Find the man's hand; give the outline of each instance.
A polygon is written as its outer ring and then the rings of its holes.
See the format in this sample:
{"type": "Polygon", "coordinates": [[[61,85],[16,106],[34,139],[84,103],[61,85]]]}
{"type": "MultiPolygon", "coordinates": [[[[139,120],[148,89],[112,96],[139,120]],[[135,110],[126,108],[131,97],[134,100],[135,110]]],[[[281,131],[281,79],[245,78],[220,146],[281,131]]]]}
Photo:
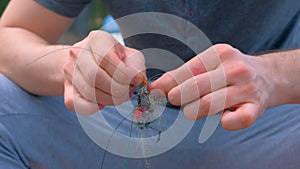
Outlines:
{"type": "Polygon", "coordinates": [[[135,50],[121,45],[108,33],[101,31],[94,31],[84,40],[74,45],[74,47],[70,50],[68,59],[64,66],[65,80],[64,87],[65,91],[64,94],[66,107],[80,114],[90,114],[95,112],[107,105],[118,105],[128,100],[133,92],[136,85],[142,84],[145,79],[143,72],[145,68],[143,55],[135,50]]]}
{"type": "Polygon", "coordinates": [[[212,47],[195,57],[188,62],[177,69],[166,73],[160,78],[151,84],[150,89],[161,89],[167,94],[170,102],[175,105],[184,105],[183,111],[187,119],[196,120],[219,112],[223,112],[221,122],[224,128],[230,130],[235,130],[249,127],[263,112],[268,107],[270,103],[269,97],[274,89],[274,84],[270,83],[269,75],[265,71],[259,58],[246,55],[242,53],[238,50],[228,45],[220,44],[212,47]]]}

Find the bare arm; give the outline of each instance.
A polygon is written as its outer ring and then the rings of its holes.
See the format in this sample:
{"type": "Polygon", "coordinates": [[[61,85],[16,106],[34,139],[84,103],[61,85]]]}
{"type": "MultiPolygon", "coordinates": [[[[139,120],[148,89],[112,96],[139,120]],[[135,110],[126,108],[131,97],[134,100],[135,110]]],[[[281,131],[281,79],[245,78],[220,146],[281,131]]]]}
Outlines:
{"type": "Polygon", "coordinates": [[[2,16],[0,22],[0,72],[4,74],[26,90],[32,93],[40,95],[63,95],[63,88],[64,80],[62,67],[68,55],[66,50],[54,53],[34,63],[30,64],[34,59],[54,50],[63,48],[63,46],[53,45],[60,36],[72,22],[72,19],[61,16],[45,8],[34,1],[30,0],[12,0],[9,4],[6,10],[2,16]]]}
{"type": "Polygon", "coordinates": [[[2,18],[0,24],[0,73],[4,74],[26,90],[37,95],[64,95],[65,103],[68,108],[78,113],[87,114],[94,113],[105,106],[110,105],[118,105],[129,99],[129,95],[134,91],[135,86],[143,82],[145,77],[142,72],[144,69],[144,57],[136,50],[123,46],[108,33],[101,31],[93,31],[86,38],[72,46],[60,46],[54,44],[59,37],[71,23],[72,19],[61,16],[43,7],[34,1],[30,0],[12,0],[9,5],[2,18]],[[35,62],[32,61],[42,56],[52,51],[52,53],[35,62]],[[65,50],[59,50],[59,49],[69,48],[65,50]]]}
{"type": "Polygon", "coordinates": [[[268,107],[279,106],[277,105],[300,103],[300,63],[300,49],[295,49],[293,50],[285,51],[266,54],[254,58],[259,66],[261,65],[262,72],[268,76],[270,80],[270,82],[274,87],[273,91],[269,97],[268,107]]]}

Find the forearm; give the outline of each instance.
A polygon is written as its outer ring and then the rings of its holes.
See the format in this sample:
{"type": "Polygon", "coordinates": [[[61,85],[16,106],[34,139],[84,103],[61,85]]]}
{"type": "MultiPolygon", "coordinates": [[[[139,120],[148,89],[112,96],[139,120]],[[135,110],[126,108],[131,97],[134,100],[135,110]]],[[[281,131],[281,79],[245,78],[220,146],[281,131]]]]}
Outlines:
{"type": "Polygon", "coordinates": [[[285,51],[265,54],[260,57],[256,57],[256,60],[261,63],[262,67],[261,68],[265,74],[269,77],[270,81],[270,87],[273,91],[269,97],[270,101],[269,103],[269,107],[275,106],[283,104],[287,104],[300,103],[300,80],[299,76],[300,72],[300,49],[294,49],[296,50],[285,51]]]}
{"type": "Polygon", "coordinates": [[[33,60],[44,55],[49,52],[64,48],[64,46],[58,46],[50,45],[45,41],[41,38],[30,31],[19,28],[5,27],[0,27],[0,72],[7,76],[15,82],[20,86],[29,92],[39,95],[63,95],[63,74],[62,67],[66,58],[68,55],[68,50],[62,50],[48,55],[36,61],[33,60]]]}

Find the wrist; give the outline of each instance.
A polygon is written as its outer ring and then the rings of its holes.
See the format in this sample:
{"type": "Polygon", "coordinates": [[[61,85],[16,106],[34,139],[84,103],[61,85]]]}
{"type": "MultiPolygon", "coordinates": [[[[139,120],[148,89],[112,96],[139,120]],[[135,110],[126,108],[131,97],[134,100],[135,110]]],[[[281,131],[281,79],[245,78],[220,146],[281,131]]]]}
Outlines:
{"type": "Polygon", "coordinates": [[[292,80],[293,76],[291,76],[291,72],[293,65],[291,58],[287,56],[283,56],[283,53],[278,52],[276,53],[265,54],[260,56],[259,56],[254,59],[259,66],[259,68],[263,76],[265,77],[268,89],[265,89],[269,91],[269,98],[266,107],[272,107],[280,105],[285,104],[297,103],[300,100],[295,98],[297,98],[297,94],[296,90],[295,81],[292,80]]]}

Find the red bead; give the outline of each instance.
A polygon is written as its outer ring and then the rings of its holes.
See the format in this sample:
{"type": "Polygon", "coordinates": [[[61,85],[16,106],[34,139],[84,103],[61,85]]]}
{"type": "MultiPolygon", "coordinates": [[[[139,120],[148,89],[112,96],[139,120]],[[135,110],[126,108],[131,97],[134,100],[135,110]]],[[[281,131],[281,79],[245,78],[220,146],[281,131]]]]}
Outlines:
{"type": "Polygon", "coordinates": [[[136,110],[134,113],[134,118],[137,119],[138,119],[142,116],[143,112],[139,110],[136,110]]]}

